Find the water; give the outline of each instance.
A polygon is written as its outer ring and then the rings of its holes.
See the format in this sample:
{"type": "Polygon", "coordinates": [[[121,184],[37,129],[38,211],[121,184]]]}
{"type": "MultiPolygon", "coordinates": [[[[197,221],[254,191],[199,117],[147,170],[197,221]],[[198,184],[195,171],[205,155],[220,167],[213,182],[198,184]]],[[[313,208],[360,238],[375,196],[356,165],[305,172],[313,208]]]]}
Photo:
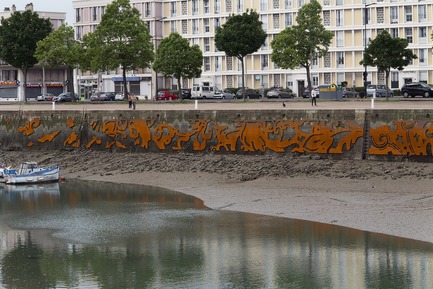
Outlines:
{"type": "Polygon", "coordinates": [[[418,288],[433,288],[433,244],[317,223],[242,213],[210,210],[198,199],[182,194],[157,188],[149,187],[77,181],[69,181],[65,183],[39,186],[0,186],[0,248],[1,268],[0,285],[4,288],[207,288],[418,288]]]}

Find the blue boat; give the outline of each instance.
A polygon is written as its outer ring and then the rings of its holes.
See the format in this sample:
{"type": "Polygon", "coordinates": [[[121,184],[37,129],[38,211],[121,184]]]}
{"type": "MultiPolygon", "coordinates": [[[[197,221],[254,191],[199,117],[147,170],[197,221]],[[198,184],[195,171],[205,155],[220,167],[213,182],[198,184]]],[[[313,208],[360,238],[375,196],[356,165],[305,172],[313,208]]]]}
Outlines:
{"type": "Polygon", "coordinates": [[[60,178],[60,169],[58,165],[54,165],[47,168],[39,167],[36,162],[24,162],[16,169],[4,169],[3,174],[4,182],[8,184],[20,184],[39,183],[54,182],[58,182],[60,178]]]}

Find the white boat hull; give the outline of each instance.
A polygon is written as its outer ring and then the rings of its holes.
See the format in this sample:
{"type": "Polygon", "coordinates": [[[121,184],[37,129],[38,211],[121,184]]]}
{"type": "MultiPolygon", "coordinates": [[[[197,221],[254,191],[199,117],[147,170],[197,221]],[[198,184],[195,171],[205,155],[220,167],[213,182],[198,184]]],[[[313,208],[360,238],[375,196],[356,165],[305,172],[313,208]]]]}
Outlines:
{"type": "Polygon", "coordinates": [[[60,176],[60,171],[59,166],[53,166],[53,167],[42,169],[39,168],[33,171],[28,171],[19,173],[4,174],[4,179],[5,183],[10,184],[21,184],[38,183],[55,182],[59,180],[60,176]]]}

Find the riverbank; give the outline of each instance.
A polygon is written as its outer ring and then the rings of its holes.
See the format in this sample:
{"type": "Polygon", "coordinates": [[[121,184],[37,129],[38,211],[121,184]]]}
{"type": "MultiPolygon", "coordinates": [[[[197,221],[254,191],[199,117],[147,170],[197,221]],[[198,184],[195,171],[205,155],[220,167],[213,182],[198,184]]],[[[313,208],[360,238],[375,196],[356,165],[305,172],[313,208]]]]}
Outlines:
{"type": "Polygon", "coordinates": [[[61,165],[61,175],[67,180],[73,178],[121,183],[131,183],[162,187],[195,196],[203,200],[206,206],[215,209],[247,212],[326,223],[425,241],[433,243],[433,234],[429,220],[433,220],[433,163],[367,161],[363,160],[335,160],[321,159],[316,156],[302,156],[294,157],[280,154],[266,155],[179,154],[133,153],[113,153],[82,150],[83,151],[56,151],[46,152],[24,151],[0,151],[0,160],[5,164],[11,165],[23,161],[33,160],[45,165],[57,163],[61,165]]]}

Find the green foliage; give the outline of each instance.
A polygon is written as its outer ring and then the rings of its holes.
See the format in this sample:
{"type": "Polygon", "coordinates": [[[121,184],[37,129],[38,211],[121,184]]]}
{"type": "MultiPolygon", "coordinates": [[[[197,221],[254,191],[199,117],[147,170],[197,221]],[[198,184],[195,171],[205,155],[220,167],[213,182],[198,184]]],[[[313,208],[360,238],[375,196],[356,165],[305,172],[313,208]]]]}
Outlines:
{"type": "Polygon", "coordinates": [[[68,69],[67,79],[69,80],[68,87],[68,91],[74,92],[73,77],[73,69],[78,67],[78,66],[82,52],[82,48],[80,43],[74,39],[74,31],[73,27],[63,24],[44,39],[38,42],[37,45],[35,56],[42,65],[52,67],[66,66],[68,69]]]}
{"type": "Polygon", "coordinates": [[[27,83],[27,73],[29,69],[38,63],[35,53],[37,42],[43,39],[52,32],[52,27],[51,22],[47,19],[40,18],[37,13],[29,10],[23,12],[15,11],[10,17],[6,19],[2,17],[0,29],[0,58],[12,66],[20,69],[24,75],[24,88],[27,83]]]}
{"type": "Polygon", "coordinates": [[[240,15],[231,14],[224,25],[217,28],[215,35],[215,44],[218,50],[225,52],[227,56],[236,57],[240,60],[242,67],[242,87],[245,88],[244,79],[244,57],[257,51],[265,42],[267,35],[262,26],[263,23],[259,20],[259,14],[252,10],[248,10],[240,15]]]}
{"type": "Polygon", "coordinates": [[[377,67],[379,72],[385,72],[386,80],[386,85],[388,85],[390,72],[391,68],[401,70],[406,66],[410,64],[412,60],[418,57],[411,51],[413,50],[407,48],[409,40],[398,37],[394,38],[384,29],[374,40],[369,39],[369,43],[365,50],[364,59],[359,62],[362,65],[377,67]]]}
{"type": "Polygon", "coordinates": [[[126,71],[141,68],[149,67],[154,58],[153,46],[148,28],[145,22],[141,20],[140,12],[135,8],[131,7],[129,0],[114,0],[112,3],[107,5],[106,11],[95,31],[86,35],[83,37],[84,53],[81,64],[80,62],[81,67],[95,72],[111,70],[122,67],[123,72],[125,93],[127,94],[126,79],[126,71]]]}
{"type": "Polygon", "coordinates": [[[413,54],[412,50],[407,48],[409,40],[397,37],[392,39],[391,35],[384,29],[374,40],[370,40],[368,45],[365,50],[364,60],[360,61],[360,65],[365,65],[377,67],[379,72],[387,72],[392,68],[400,70],[403,70],[405,66],[409,65],[413,59],[417,59],[417,55],[413,54]]]}
{"type": "Polygon", "coordinates": [[[287,28],[279,33],[271,43],[272,52],[271,57],[272,61],[282,68],[287,69],[294,69],[300,66],[306,68],[308,87],[311,88],[310,66],[313,59],[322,57],[327,54],[333,37],[333,33],[327,30],[322,23],[321,15],[322,13],[322,7],[318,1],[312,1],[300,7],[296,20],[297,24],[287,28]]]}
{"type": "Polygon", "coordinates": [[[172,32],[168,37],[162,39],[157,49],[155,63],[154,61],[153,68],[155,71],[163,73],[165,77],[173,77],[177,79],[179,84],[179,91],[181,88],[181,78],[187,78],[187,79],[200,77],[202,72],[201,68],[203,64],[203,55],[198,45],[190,46],[188,40],[184,38],[176,32],[172,32]]]}

